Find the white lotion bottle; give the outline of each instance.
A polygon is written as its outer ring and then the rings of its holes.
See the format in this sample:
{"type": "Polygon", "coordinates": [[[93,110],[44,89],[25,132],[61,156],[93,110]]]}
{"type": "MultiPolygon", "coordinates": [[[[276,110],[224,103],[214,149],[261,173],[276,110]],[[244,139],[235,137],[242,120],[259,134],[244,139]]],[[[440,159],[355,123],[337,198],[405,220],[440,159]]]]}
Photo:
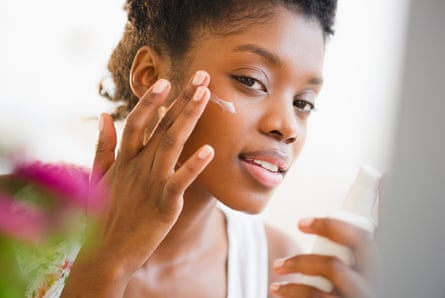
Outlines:
{"type": "MultiPolygon", "coordinates": [[[[355,180],[351,186],[340,208],[328,213],[327,217],[339,219],[347,222],[373,233],[378,223],[377,215],[378,193],[378,188],[381,174],[374,169],[368,166],[362,166],[355,180]]],[[[313,254],[322,255],[333,256],[338,258],[349,266],[353,266],[354,258],[349,248],[336,243],[324,237],[317,236],[312,248],[309,253],[313,254]]],[[[299,283],[312,286],[326,292],[330,292],[334,289],[332,283],[324,277],[318,276],[303,275],[299,283]]]]}

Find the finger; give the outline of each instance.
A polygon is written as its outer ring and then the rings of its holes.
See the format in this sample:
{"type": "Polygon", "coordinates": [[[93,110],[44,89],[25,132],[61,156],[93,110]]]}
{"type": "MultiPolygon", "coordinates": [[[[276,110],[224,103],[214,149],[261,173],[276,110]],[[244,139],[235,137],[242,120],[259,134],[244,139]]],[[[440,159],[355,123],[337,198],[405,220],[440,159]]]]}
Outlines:
{"type": "Polygon", "coordinates": [[[355,258],[355,266],[359,271],[365,273],[368,277],[372,272],[372,260],[373,260],[377,249],[373,234],[368,231],[341,220],[330,218],[314,218],[310,219],[304,219],[299,222],[299,226],[300,230],[306,233],[317,234],[327,238],[335,242],[348,247],[352,250],[355,258]]]}
{"type": "Polygon", "coordinates": [[[164,192],[164,196],[166,199],[161,203],[165,209],[171,209],[175,210],[178,208],[175,204],[177,198],[182,196],[186,190],[190,185],[198,176],[212,160],[214,155],[214,151],[212,147],[208,145],[204,145],[181,166],[176,172],[167,182],[165,186],[164,192]]]}
{"type": "Polygon", "coordinates": [[[209,86],[210,78],[207,72],[203,71],[197,71],[191,80],[187,84],[183,91],[181,93],[178,98],[177,97],[165,114],[158,123],[149,139],[148,140],[144,150],[145,152],[144,154],[148,160],[152,160],[155,153],[158,149],[158,147],[166,131],[170,128],[172,124],[182,112],[184,108],[192,98],[196,91],[199,86],[209,86]]]}
{"type": "Polygon", "coordinates": [[[331,273],[337,271],[338,266],[347,266],[337,258],[331,256],[327,256],[311,254],[302,254],[286,258],[279,259],[274,262],[274,270],[277,274],[281,275],[295,273],[301,273],[311,275],[320,275],[324,277],[328,278],[334,274],[331,273]]]}
{"type": "Polygon", "coordinates": [[[99,122],[99,128],[98,137],[94,159],[91,173],[90,174],[90,183],[95,184],[101,179],[111,166],[115,159],[116,137],[116,132],[113,120],[111,116],[105,113],[100,115],[99,122]]]}
{"type": "Polygon", "coordinates": [[[331,281],[336,289],[347,297],[372,297],[370,288],[365,279],[358,273],[337,258],[329,256],[315,255],[307,254],[309,255],[299,255],[292,257],[278,260],[274,262],[274,269],[277,274],[284,275],[282,274],[299,273],[309,275],[321,276],[331,281]]]}
{"type": "Polygon", "coordinates": [[[271,292],[275,295],[279,297],[297,297],[301,298],[305,297],[318,298],[334,298],[339,297],[319,290],[313,287],[308,286],[299,284],[291,283],[273,283],[270,287],[271,292]]]}
{"type": "Polygon", "coordinates": [[[167,97],[171,87],[170,82],[164,79],[160,79],[150,88],[147,91],[140,99],[134,108],[126,118],[123,130],[121,144],[119,152],[119,157],[125,160],[128,160],[132,158],[139,152],[143,145],[146,129],[150,122],[156,115],[159,108],[167,97]]]}
{"type": "Polygon", "coordinates": [[[195,127],[207,104],[210,98],[210,92],[206,87],[202,86],[197,89],[190,102],[186,106],[171,126],[163,135],[154,158],[153,167],[153,171],[158,174],[161,178],[165,178],[169,176],[173,173],[179,157],[186,142],[195,127]]]}

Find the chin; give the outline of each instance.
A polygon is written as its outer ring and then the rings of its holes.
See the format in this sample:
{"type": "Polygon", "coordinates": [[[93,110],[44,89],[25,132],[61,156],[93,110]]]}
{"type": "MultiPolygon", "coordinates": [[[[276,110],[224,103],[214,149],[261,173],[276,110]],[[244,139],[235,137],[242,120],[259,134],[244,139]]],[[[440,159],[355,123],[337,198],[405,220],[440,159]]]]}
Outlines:
{"type": "Polygon", "coordinates": [[[254,194],[251,193],[243,195],[241,194],[235,195],[237,196],[233,198],[219,199],[223,204],[232,209],[249,214],[255,215],[261,213],[265,208],[270,200],[271,194],[264,194],[266,193],[258,194],[254,194]]]}

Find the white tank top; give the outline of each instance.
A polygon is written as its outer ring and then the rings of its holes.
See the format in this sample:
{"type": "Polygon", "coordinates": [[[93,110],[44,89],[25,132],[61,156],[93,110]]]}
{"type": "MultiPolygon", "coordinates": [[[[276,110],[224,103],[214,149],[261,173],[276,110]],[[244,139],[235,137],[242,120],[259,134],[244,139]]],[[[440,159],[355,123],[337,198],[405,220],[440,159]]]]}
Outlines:
{"type": "MultiPolygon", "coordinates": [[[[228,273],[227,298],[267,298],[268,290],[268,254],[267,241],[263,222],[260,216],[256,215],[250,215],[237,211],[231,209],[219,203],[218,206],[225,216],[227,224],[228,250],[228,273]]],[[[32,293],[38,290],[44,298],[60,297],[67,276],[71,267],[62,267],[55,269],[51,267],[56,274],[52,275],[54,280],[50,285],[44,280],[39,280],[29,286],[26,297],[33,297],[32,293]]],[[[76,244],[68,249],[66,245],[62,245],[56,249],[61,249],[60,255],[66,261],[60,260],[57,264],[71,263],[70,260],[74,260],[80,247],[79,242],[71,240],[71,244],[76,244]]],[[[26,261],[21,265],[29,266],[30,262],[26,261]]],[[[48,275],[41,276],[46,278],[48,275]]]]}
{"type": "Polygon", "coordinates": [[[226,216],[227,224],[228,248],[228,275],[227,298],[267,298],[268,288],[268,260],[267,241],[263,222],[260,216],[256,215],[250,215],[237,211],[232,210],[225,206],[221,205],[220,208],[226,216]]]}

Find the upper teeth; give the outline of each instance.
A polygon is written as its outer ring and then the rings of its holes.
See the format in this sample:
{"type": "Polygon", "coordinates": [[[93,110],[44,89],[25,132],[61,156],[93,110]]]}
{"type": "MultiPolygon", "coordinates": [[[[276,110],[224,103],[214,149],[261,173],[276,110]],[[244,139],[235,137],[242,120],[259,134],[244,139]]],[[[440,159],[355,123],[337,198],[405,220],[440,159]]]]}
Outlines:
{"type": "Polygon", "coordinates": [[[279,167],[277,165],[261,160],[252,160],[252,162],[268,170],[273,172],[277,172],[279,171],[279,167]]]}

